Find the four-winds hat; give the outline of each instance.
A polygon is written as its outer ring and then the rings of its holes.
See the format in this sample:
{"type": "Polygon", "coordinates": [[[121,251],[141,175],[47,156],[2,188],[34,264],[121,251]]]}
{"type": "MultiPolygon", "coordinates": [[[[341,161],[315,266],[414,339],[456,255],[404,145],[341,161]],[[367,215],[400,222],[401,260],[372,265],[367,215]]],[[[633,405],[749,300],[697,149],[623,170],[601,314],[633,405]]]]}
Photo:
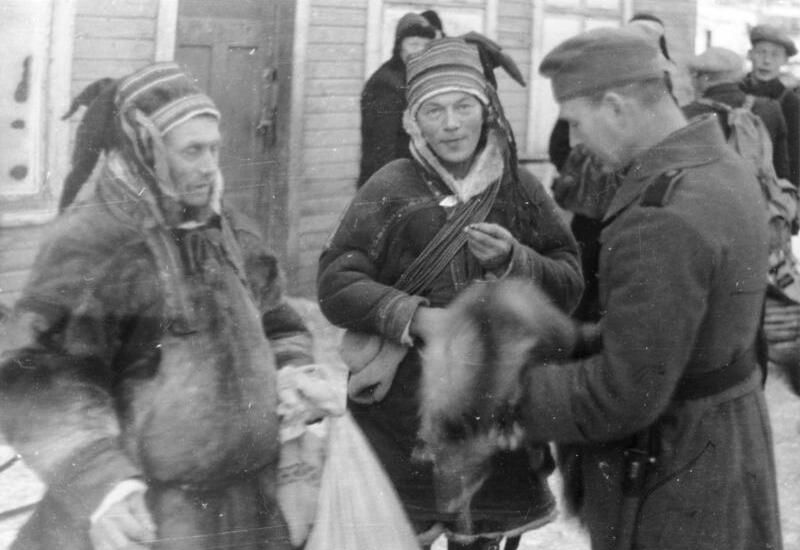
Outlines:
{"type": "Polygon", "coordinates": [[[785,31],[772,25],[763,24],[754,26],[750,32],[750,42],[754,47],[758,42],[767,41],[782,46],[786,51],[787,56],[791,57],[799,53],[794,42],[785,31]]]}
{"type": "Polygon", "coordinates": [[[569,99],[588,95],[632,82],[663,77],[668,70],[667,62],[655,41],[649,39],[642,32],[628,28],[598,28],[578,35],[563,42],[546,55],[539,67],[540,74],[551,79],[552,88],[556,100],[560,102],[569,99]]]}
{"type": "Polygon", "coordinates": [[[699,73],[725,73],[742,72],[744,67],[744,60],[740,55],[733,51],[725,48],[717,47],[711,47],[704,52],[691,58],[687,63],[689,69],[699,73]]]}
{"type": "Polygon", "coordinates": [[[209,115],[219,119],[220,113],[212,100],[196,86],[192,79],[174,62],[152,64],[124,78],[119,85],[117,95],[117,103],[121,114],[133,109],[140,111],[149,119],[162,136],[180,124],[196,116],[209,115]]]}
{"type": "Polygon", "coordinates": [[[422,102],[441,93],[457,91],[465,92],[475,96],[485,105],[489,103],[486,91],[487,82],[476,45],[468,43],[460,38],[448,37],[432,41],[425,50],[411,57],[407,62],[406,73],[408,110],[413,118],[422,102]]]}

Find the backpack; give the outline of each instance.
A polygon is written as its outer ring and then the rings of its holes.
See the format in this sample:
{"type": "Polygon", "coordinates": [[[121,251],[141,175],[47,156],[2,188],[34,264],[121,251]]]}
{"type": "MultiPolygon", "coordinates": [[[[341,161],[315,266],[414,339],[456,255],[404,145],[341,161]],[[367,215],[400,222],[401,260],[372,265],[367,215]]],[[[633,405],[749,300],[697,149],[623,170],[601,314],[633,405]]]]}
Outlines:
{"type": "Polygon", "coordinates": [[[767,204],[769,223],[769,272],[768,279],[770,288],[793,302],[800,303],[800,272],[791,248],[792,228],[798,225],[798,190],[787,180],[777,177],[773,163],[773,150],[770,136],[762,120],[751,111],[755,100],[753,95],[747,95],[743,106],[734,108],[726,104],[704,98],[697,101],[713,108],[716,112],[723,111],[727,112],[730,134],[727,141],[751,166],[758,180],[767,204]]]}

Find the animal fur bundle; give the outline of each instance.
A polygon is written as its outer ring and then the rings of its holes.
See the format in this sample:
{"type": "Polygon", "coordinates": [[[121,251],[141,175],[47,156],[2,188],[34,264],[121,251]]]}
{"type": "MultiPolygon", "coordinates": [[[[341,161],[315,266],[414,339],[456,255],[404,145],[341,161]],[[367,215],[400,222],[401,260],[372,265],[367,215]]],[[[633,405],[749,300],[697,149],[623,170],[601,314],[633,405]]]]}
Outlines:
{"type": "Polygon", "coordinates": [[[523,393],[522,375],[526,370],[569,356],[576,340],[577,329],[571,320],[551,302],[541,289],[529,281],[512,279],[495,282],[479,282],[465,290],[447,309],[449,320],[442,324],[440,332],[426,343],[423,355],[420,438],[425,446],[423,457],[433,461],[437,482],[438,505],[441,511],[462,513],[461,522],[469,525],[469,502],[490,473],[490,459],[497,451],[516,448],[523,444],[525,434],[515,418],[523,393]]]}

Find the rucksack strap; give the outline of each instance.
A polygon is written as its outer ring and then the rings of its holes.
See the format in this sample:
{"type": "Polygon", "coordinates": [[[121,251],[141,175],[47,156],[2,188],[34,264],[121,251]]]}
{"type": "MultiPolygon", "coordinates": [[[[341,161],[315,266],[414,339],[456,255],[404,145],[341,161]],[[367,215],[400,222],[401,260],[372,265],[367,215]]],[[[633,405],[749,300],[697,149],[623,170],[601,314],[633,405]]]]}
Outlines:
{"type": "Polygon", "coordinates": [[[393,287],[411,294],[416,294],[424,290],[444,269],[455,256],[460,248],[466,243],[467,238],[463,230],[468,224],[482,222],[487,216],[493,205],[499,189],[501,179],[497,179],[486,191],[464,203],[459,205],[445,224],[400,277],[393,287]]]}

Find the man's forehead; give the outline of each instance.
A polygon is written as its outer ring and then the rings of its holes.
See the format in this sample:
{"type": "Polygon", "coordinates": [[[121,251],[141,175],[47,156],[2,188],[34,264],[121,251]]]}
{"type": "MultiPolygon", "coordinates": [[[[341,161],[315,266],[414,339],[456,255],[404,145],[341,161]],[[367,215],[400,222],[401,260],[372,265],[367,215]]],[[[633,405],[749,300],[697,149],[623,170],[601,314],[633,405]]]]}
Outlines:
{"type": "Polygon", "coordinates": [[[220,139],[219,122],[217,118],[209,115],[200,115],[189,119],[177,125],[164,136],[165,141],[182,142],[211,141],[220,139]]]}

